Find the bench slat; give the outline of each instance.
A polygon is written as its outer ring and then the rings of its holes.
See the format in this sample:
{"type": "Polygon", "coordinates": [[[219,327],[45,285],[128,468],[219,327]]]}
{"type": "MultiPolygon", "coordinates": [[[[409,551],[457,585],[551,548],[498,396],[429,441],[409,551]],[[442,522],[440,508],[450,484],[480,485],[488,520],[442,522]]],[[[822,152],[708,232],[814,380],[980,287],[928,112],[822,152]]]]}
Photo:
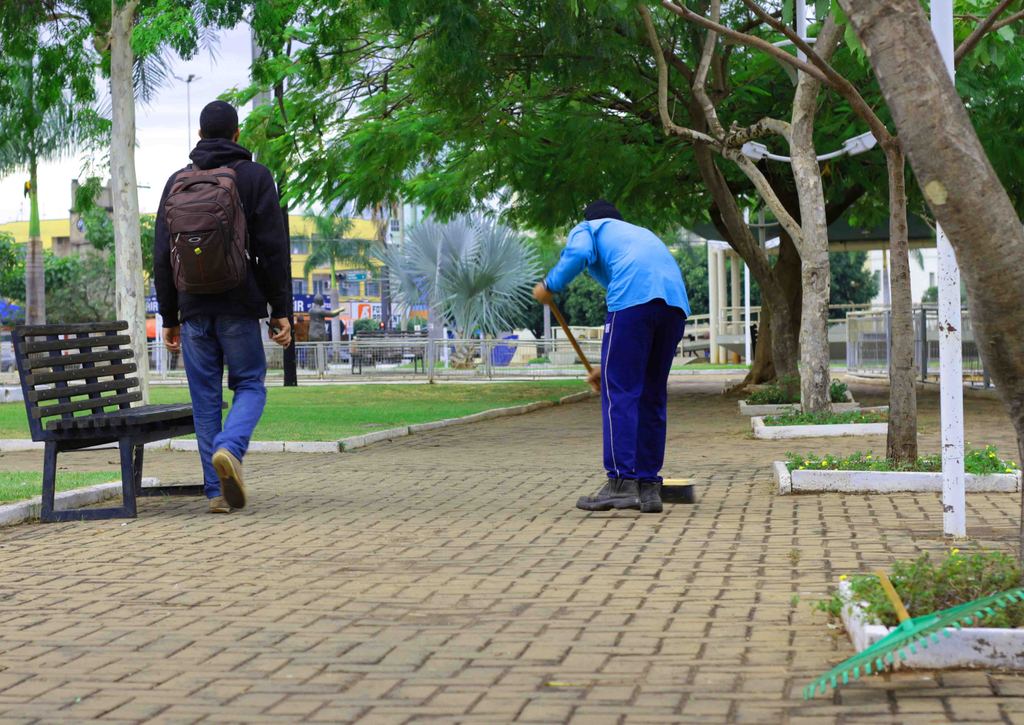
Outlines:
{"type": "Polygon", "coordinates": [[[94,383],[29,391],[29,398],[31,402],[36,402],[106,392],[114,390],[125,391],[139,386],[138,378],[125,378],[121,379],[94,383]]]}
{"type": "Polygon", "coordinates": [[[128,321],[106,321],[104,322],[36,325],[22,325],[15,328],[16,332],[23,337],[29,337],[55,334],[59,335],[101,332],[114,332],[128,329],[128,321]]]}
{"type": "Polygon", "coordinates": [[[81,338],[75,338],[64,340],[42,340],[30,342],[26,342],[21,345],[22,354],[74,349],[86,349],[100,347],[109,347],[121,345],[126,345],[130,343],[130,337],[126,335],[106,335],[81,338]]]}
{"type": "Polygon", "coordinates": [[[65,366],[106,361],[118,361],[135,356],[130,347],[116,350],[104,350],[66,355],[38,356],[28,358],[26,362],[29,369],[50,368],[57,366],[65,366]]]}
{"type": "Polygon", "coordinates": [[[96,411],[109,406],[140,401],[142,397],[140,390],[132,393],[96,398],[49,406],[33,408],[32,413],[33,418],[40,419],[46,417],[88,410],[96,411]]]}
{"type": "Polygon", "coordinates": [[[26,383],[30,386],[53,383],[121,375],[137,372],[137,366],[134,362],[126,364],[115,364],[78,368],[71,370],[37,373],[26,376],[26,383]]]}
{"type": "Polygon", "coordinates": [[[69,340],[39,340],[22,343],[22,353],[30,355],[34,352],[50,352],[54,350],[87,350],[94,347],[113,347],[117,345],[127,345],[132,339],[126,335],[98,335],[94,337],[74,337],[69,340]]]}
{"type": "Polygon", "coordinates": [[[151,405],[68,419],[55,419],[47,423],[47,429],[56,431],[120,426],[125,427],[158,423],[175,420],[192,419],[192,407],[190,403],[174,404],[151,405]]]}

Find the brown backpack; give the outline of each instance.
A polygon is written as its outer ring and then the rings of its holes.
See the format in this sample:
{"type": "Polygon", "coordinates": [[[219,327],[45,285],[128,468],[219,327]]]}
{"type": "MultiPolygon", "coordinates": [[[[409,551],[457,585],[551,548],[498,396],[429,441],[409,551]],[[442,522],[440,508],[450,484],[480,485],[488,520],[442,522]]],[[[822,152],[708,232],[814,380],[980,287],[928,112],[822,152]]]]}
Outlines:
{"type": "Polygon", "coordinates": [[[245,213],[237,190],[236,163],[229,167],[201,170],[190,166],[176,177],[164,203],[164,213],[169,232],[171,261],[175,285],[179,291],[192,294],[213,294],[238,287],[246,280],[248,269],[247,229],[245,213]]]}

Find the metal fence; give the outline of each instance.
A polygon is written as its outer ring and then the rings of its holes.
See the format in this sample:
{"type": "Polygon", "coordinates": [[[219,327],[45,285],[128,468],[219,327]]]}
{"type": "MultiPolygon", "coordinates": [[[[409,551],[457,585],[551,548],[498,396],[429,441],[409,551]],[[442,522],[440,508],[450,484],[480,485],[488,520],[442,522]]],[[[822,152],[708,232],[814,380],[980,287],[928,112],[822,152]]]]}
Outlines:
{"type": "MultiPolygon", "coordinates": [[[[297,374],[300,380],[414,379],[424,381],[431,379],[505,379],[584,378],[587,372],[568,339],[540,340],[497,339],[429,340],[422,337],[309,343],[296,343],[297,374]]],[[[171,380],[184,378],[184,365],[179,355],[169,353],[161,343],[149,343],[151,377],[171,380]]],[[[269,376],[283,375],[284,349],[269,342],[265,347],[269,376]]],[[[579,343],[585,355],[595,365],[600,362],[601,339],[580,339],[579,343]]],[[[681,344],[677,353],[677,364],[681,365],[695,354],[681,344]]]]}
{"type": "MultiPolygon", "coordinates": [[[[875,310],[863,312],[851,312],[847,317],[847,369],[852,373],[887,376],[891,346],[891,314],[889,310],[875,310]]],[[[933,306],[916,306],[913,313],[915,346],[915,364],[922,380],[937,379],[939,374],[939,337],[937,308],[933,306]]],[[[962,310],[962,358],[964,381],[987,388],[990,383],[981,361],[974,335],[969,311],[962,310]]]]}

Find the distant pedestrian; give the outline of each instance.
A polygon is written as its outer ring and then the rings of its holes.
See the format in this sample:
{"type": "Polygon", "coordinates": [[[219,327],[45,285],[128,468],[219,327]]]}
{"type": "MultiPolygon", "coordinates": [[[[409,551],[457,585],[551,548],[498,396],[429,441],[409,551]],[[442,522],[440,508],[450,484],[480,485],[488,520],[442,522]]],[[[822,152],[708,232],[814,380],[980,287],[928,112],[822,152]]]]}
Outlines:
{"type": "Polygon", "coordinates": [[[190,155],[193,164],[172,174],[163,191],[155,229],[154,276],[165,345],[172,354],[182,350],[192,403],[205,489],[211,513],[228,513],[247,504],[241,462],[266,403],[266,363],[259,320],[269,316],[269,338],[284,348],[292,342],[287,308],[291,281],[290,251],[277,189],[269,169],[252,161],[252,153],[238,144],[239,128],[236,108],[222,101],[213,101],[200,114],[200,140],[190,155]],[[223,369],[228,368],[228,387],[234,394],[231,408],[222,427],[223,369]]]}
{"type": "Polygon", "coordinates": [[[666,434],[667,380],[691,308],[678,264],[663,242],[649,230],[623,221],[620,212],[608,201],[596,200],[584,209],[584,221],[572,229],[558,263],[534,289],[534,297],[546,305],[584,269],[607,290],[607,314],[602,343],[602,363],[587,379],[601,392],[606,483],[596,494],[579,498],[576,506],[591,511],[630,508],[652,513],[662,512],[661,490],[666,434]]]}

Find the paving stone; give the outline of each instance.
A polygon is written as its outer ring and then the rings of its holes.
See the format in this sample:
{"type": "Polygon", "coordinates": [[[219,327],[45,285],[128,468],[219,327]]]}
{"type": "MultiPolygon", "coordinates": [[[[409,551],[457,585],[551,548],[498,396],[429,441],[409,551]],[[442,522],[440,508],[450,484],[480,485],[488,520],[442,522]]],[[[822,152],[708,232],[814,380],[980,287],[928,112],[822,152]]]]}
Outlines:
{"type": "MultiPolygon", "coordinates": [[[[669,505],[660,516],[628,511],[585,514],[572,503],[602,483],[599,398],[451,428],[430,429],[335,456],[265,453],[246,459],[250,505],[229,516],[209,516],[201,498],[143,498],[138,519],[9,527],[0,542],[0,719],[56,721],[103,718],[165,722],[406,722],[421,718],[453,722],[703,723],[1024,721],[1024,677],[1004,672],[897,673],[887,680],[875,677],[810,702],[801,700],[801,687],[854,651],[808,605],[828,592],[842,575],[945,549],[936,494],[775,496],[769,464],[794,448],[793,442],[751,441],[747,421],[707,378],[672,389],[665,474],[694,479],[696,505],[669,505]]],[[[976,494],[968,500],[969,545],[1014,550],[1020,504],[1014,495],[976,494]]],[[[998,402],[967,400],[967,439],[1014,451],[1013,433],[998,402]]],[[[200,471],[193,452],[147,451],[147,473],[167,483],[193,483],[200,471]]],[[[938,451],[935,395],[921,392],[921,452],[938,451]]],[[[830,439],[799,445],[799,450],[842,453],[884,446],[884,441],[830,439]]],[[[111,450],[62,457],[62,465],[83,471],[116,468],[111,450]]],[[[14,470],[41,466],[40,451],[4,453],[1,465],[14,470]]],[[[884,402],[867,387],[856,395],[867,403],[884,402]]]]}

